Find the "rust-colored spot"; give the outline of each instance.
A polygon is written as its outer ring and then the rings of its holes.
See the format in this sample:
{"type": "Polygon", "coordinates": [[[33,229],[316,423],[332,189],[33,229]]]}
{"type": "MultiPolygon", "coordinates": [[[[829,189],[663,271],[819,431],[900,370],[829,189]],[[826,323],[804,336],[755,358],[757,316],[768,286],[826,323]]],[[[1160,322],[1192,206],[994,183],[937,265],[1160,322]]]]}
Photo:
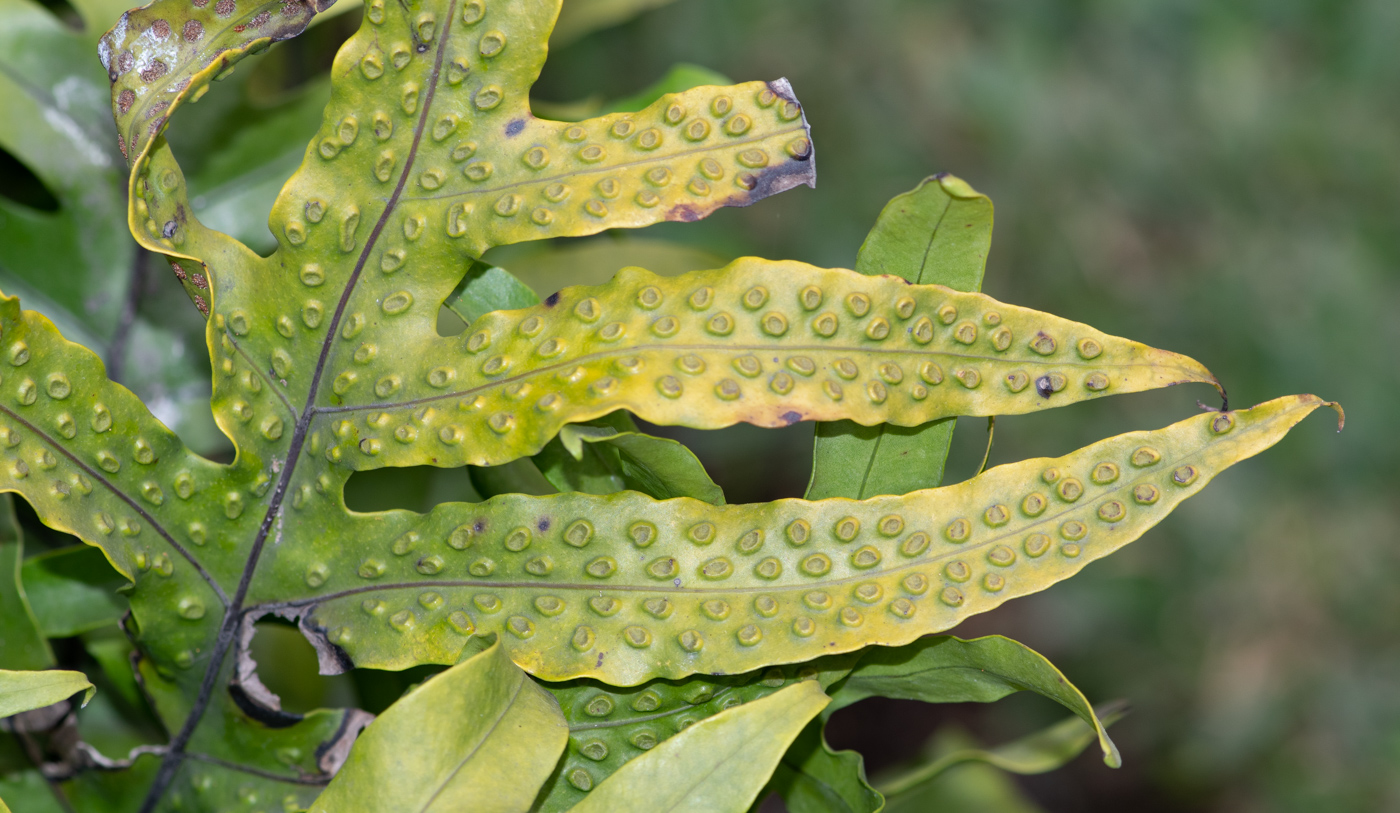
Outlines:
{"type": "Polygon", "coordinates": [[[215,4],[215,12],[221,16],[227,16],[233,13],[236,9],[236,5],[235,0],[218,0],[215,4]]]}
{"type": "Polygon", "coordinates": [[[119,113],[124,115],[128,113],[136,98],[134,92],[129,89],[124,89],[118,94],[117,104],[119,113]]]}
{"type": "Polygon", "coordinates": [[[182,29],[182,36],[185,41],[190,42],[195,42],[203,36],[204,30],[202,23],[196,20],[189,20],[184,25],[182,29]]]}
{"type": "Polygon", "coordinates": [[[170,35],[171,31],[169,23],[163,19],[158,19],[152,23],[150,30],[157,39],[164,40],[170,35]]]}
{"type": "Polygon", "coordinates": [[[153,60],[150,65],[140,72],[141,79],[145,82],[152,82],[163,76],[168,72],[168,68],[164,62],[159,60],[153,60]]]}

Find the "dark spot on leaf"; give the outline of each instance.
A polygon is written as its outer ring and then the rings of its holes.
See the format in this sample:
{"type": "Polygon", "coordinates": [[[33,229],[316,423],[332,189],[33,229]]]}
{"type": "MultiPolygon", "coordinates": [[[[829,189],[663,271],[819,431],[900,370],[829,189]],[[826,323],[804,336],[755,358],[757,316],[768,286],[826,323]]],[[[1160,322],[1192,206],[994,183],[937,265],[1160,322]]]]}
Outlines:
{"type": "Polygon", "coordinates": [[[177,225],[173,219],[165,223],[162,229],[162,237],[168,239],[174,235],[177,225]]]}
{"type": "Polygon", "coordinates": [[[667,221],[682,222],[693,222],[699,220],[702,215],[692,207],[685,204],[679,204],[669,210],[666,215],[667,221]]]}
{"type": "Polygon", "coordinates": [[[600,652],[597,657],[595,665],[595,668],[599,668],[603,664],[605,653],[600,652]]]}
{"type": "Polygon", "coordinates": [[[508,136],[514,136],[520,133],[525,128],[525,121],[522,119],[517,119],[508,123],[505,128],[505,134],[508,136]]]}
{"type": "Polygon", "coordinates": [[[551,520],[547,517],[541,517],[537,523],[537,527],[540,532],[547,532],[551,526],[551,520]]]}
{"type": "Polygon", "coordinates": [[[1047,374],[1038,378],[1035,383],[1037,391],[1042,397],[1048,399],[1053,394],[1053,389],[1050,377],[1047,374]]]}
{"type": "Polygon", "coordinates": [[[560,297],[558,292],[555,292],[544,300],[544,305],[547,307],[554,307],[559,301],[560,297]]]}
{"type": "Polygon", "coordinates": [[[795,411],[790,411],[781,415],[781,419],[788,425],[791,425],[802,420],[802,415],[795,411]]]}
{"type": "Polygon", "coordinates": [[[486,528],[486,521],[483,519],[477,519],[473,526],[474,533],[482,533],[486,528]]]}
{"type": "Polygon", "coordinates": [[[814,187],[816,183],[816,175],[814,162],[808,160],[798,161],[780,161],[756,173],[744,173],[736,179],[748,192],[744,194],[734,195],[724,201],[722,205],[744,207],[770,196],[803,184],[814,187]]]}
{"type": "Polygon", "coordinates": [[[153,60],[147,67],[141,70],[139,74],[143,81],[148,82],[153,82],[166,74],[168,70],[167,64],[159,60],[153,60]]]}

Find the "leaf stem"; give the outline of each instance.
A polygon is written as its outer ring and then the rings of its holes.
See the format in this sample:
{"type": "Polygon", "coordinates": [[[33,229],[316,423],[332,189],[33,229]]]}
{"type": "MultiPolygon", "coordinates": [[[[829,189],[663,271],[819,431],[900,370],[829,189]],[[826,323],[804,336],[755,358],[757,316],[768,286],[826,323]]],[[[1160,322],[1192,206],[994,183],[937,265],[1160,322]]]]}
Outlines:
{"type": "Polygon", "coordinates": [[[370,254],[402,194],[414,162],[435,94],[457,0],[449,0],[446,21],[440,34],[434,65],[427,81],[424,102],[403,169],[393,193],[369,236],[343,291],[327,330],[309,387],[305,403],[290,443],[287,460],[271,497],[232,601],[228,605],[195,702],[180,730],[172,740],[155,778],[138,812],[151,813],[165,794],[185,756],[185,749],[209,704],[215,684],[243,616],[242,608],[267,537],[275,520],[280,514],[290,480],[297,467],[310,426],[318,411],[315,402],[327,359],[349,300],[370,254]]]}

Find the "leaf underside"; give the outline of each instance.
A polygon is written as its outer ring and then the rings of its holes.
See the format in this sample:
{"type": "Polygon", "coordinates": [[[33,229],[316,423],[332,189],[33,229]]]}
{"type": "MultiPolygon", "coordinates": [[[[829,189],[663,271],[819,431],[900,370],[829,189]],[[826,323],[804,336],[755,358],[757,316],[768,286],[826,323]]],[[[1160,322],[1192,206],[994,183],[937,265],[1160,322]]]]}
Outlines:
{"type": "MultiPolygon", "coordinates": [[[[735,506],[638,494],[501,495],[479,504],[445,503],[426,513],[349,511],[342,490],[352,471],[388,466],[502,464],[539,452],[565,426],[625,409],[654,422],[706,427],[840,420],[915,426],[950,415],[1028,412],[1092,397],[1212,378],[1197,362],[982,296],[895,278],[751,259],[670,279],[627,268],[606,286],[567,289],[528,309],[483,314],[459,337],[436,336],[437,311],[481,253],[498,245],[697,217],[814,181],[813,153],[802,109],[783,80],[669,93],[645,109],[569,124],[531,116],[527,94],[540,69],[559,0],[448,0],[412,5],[370,0],[362,27],[337,54],[324,121],[272,210],[276,248],[266,259],[197,221],[162,128],[243,55],[300,32],[317,9],[309,4],[159,1],[126,14],[102,42],[122,148],[131,165],[128,224],[141,244],[170,258],[208,322],[215,420],[238,450],[233,464],[196,456],[129,391],[108,381],[101,361],[12,297],[0,298],[0,490],[20,493],[49,525],[98,547],[132,586],[128,626],[138,647],[140,682],[171,736],[164,754],[137,758],[131,771],[150,785],[140,809],[216,808],[236,794],[308,806],[344,761],[366,715],[344,710],[289,714],[258,680],[248,649],[256,620],[271,613],[295,620],[317,648],[322,672],[457,663],[476,637],[494,633],[511,661],[542,680],[594,678],[620,687],[701,673],[720,677],[915,638],[1067,577],[1138,536],[1229,464],[1265,449],[1322,401],[1305,395],[1106,440],[1063,458],[1006,465],[960,485],[856,502],[839,499],[735,506]]],[[[74,797],[102,792],[93,778],[74,797]]]]}

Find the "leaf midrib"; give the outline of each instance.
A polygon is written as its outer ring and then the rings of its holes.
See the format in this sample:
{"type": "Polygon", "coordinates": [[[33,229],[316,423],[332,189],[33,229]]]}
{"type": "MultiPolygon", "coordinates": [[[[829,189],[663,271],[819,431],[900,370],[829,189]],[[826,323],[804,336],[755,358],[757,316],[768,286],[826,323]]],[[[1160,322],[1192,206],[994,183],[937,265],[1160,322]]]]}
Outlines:
{"type": "MultiPolygon", "coordinates": [[[[430,587],[475,587],[501,589],[534,589],[620,592],[685,595],[736,594],[787,592],[806,589],[815,590],[895,575],[912,568],[921,567],[982,550],[1049,524],[1053,525],[1075,511],[1092,510],[1139,485],[1152,482],[1152,475],[1164,470],[1159,463],[1150,470],[1144,470],[1141,477],[1124,481],[1096,497],[1070,504],[1056,514],[1043,514],[1033,522],[993,535],[980,542],[937,555],[912,560],[895,567],[876,569],[838,579],[781,585],[774,584],[724,588],[676,587],[670,582],[641,586],[533,581],[509,582],[478,580],[446,580],[399,582],[363,586],[294,601],[265,603],[250,607],[245,611],[266,613],[309,606],[362,593],[430,587]]],[[[1177,465],[1196,460],[1215,445],[1208,442],[1173,460],[1177,465]]],[[[1183,496],[1173,504],[1172,508],[1204,486],[1204,480],[1183,488],[1183,496]]],[[[1058,459],[1040,458],[1009,465],[1054,463],[1058,459]]],[[[1265,429],[1262,424],[1242,429],[1240,434],[1265,429]]],[[[1092,558],[1076,560],[1083,565],[1092,562],[1092,558]]],[[[957,488],[973,481],[966,481],[946,488],[957,488]]],[[[1006,600],[1015,596],[1013,591],[1002,597],[1006,600]]]]}
{"type": "Polygon", "coordinates": [[[1186,368],[1150,362],[1131,362],[1110,364],[1068,360],[1059,362],[1006,358],[938,350],[865,348],[851,346],[795,345],[764,344],[759,345],[717,344],[657,344],[637,345],[578,356],[557,363],[532,367],[528,370],[473,387],[439,395],[397,402],[378,402],[362,405],[324,406],[316,409],[317,415],[370,410],[393,410],[467,396],[568,367],[581,365],[618,356],[632,356],[653,352],[773,352],[792,353],[796,352],[827,353],[844,352],[891,356],[940,356],[971,361],[1010,364],[1042,363],[1051,366],[1074,368],[1146,368],[1166,370],[1186,368]]]}
{"type": "Polygon", "coordinates": [[[433,67],[428,79],[422,111],[414,129],[411,147],[394,191],[369,235],[343,291],[327,330],[309,386],[304,408],[297,422],[288,451],[288,456],[254,541],[232,602],[226,604],[225,615],[197,696],[180,730],[173,738],[151,787],[140,808],[140,813],[151,813],[168,788],[184,755],[184,748],[192,736],[209,704],[217,678],[243,616],[243,605],[272,525],[279,514],[291,479],[298,466],[310,425],[316,413],[315,401],[328,357],[345,310],[371,251],[397,205],[416,160],[416,155],[436,93],[442,64],[455,15],[456,0],[449,0],[447,14],[439,38],[433,67]]]}
{"type": "Polygon", "coordinates": [[[0,411],[22,425],[49,446],[64,456],[126,504],[154,529],[171,547],[192,565],[200,576],[210,587],[225,606],[229,606],[229,598],[219,584],[189,551],[176,541],[163,525],[159,522],[124,491],[71,452],[63,445],[55,441],[50,435],[2,404],[0,404],[0,411]]]}
{"type": "Polygon", "coordinates": [[[494,733],[514,707],[527,682],[523,673],[516,670],[511,673],[517,678],[516,686],[509,699],[503,706],[499,714],[475,745],[462,758],[424,804],[418,810],[423,811],[430,809],[452,781],[491,738],[494,733]]]}
{"type": "Polygon", "coordinates": [[[700,146],[675,152],[659,152],[651,158],[579,169],[574,171],[536,177],[500,185],[434,195],[410,196],[407,200],[442,200],[466,196],[492,194],[523,186],[533,186],[583,175],[604,174],[660,162],[669,162],[692,155],[733,148],[774,138],[796,132],[805,132],[805,126],[799,125],[762,134],[711,145],[700,146]]]}

